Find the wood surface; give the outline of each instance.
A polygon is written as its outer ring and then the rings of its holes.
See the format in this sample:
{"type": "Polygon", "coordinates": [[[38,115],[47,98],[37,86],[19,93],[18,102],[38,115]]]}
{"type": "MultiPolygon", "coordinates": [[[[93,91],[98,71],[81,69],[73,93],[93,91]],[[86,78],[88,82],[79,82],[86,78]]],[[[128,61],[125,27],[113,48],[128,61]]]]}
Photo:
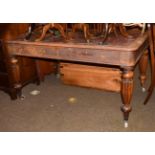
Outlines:
{"type": "Polygon", "coordinates": [[[92,88],[100,89],[105,90],[118,92],[120,91],[121,79],[121,72],[119,69],[115,69],[104,67],[100,67],[84,65],[79,64],[65,63],[60,63],[60,68],[61,78],[64,84],[67,84],[72,85],[85,87],[92,88]]]}

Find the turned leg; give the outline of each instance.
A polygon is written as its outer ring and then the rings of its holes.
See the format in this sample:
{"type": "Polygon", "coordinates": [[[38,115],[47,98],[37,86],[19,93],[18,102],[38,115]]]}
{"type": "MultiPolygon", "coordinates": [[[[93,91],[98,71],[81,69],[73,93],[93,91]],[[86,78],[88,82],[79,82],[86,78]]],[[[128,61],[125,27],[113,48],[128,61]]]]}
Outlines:
{"type": "Polygon", "coordinates": [[[89,41],[90,37],[89,39],[90,36],[89,31],[89,25],[88,24],[80,23],[82,24],[77,24],[73,25],[72,32],[72,33],[76,33],[75,32],[77,29],[82,30],[84,34],[84,37],[86,40],[88,44],[90,40],[89,41]]]}
{"type": "Polygon", "coordinates": [[[40,41],[44,39],[47,32],[50,28],[50,24],[48,24],[44,26],[43,29],[41,36],[37,39],[34,41],[40,41]]]}
{"type": "Polygon", "coordinates": [[[128,38],[132,38],[133,37],[128,34],[125,26],[122,25],[124,24],[118,24],[119,28],[120,31],[123,36],[128,38]]]}
{"type": "Polygon", "coordinates": [[[56,27],[60,33],[62,37],[66,40],[67,38],[65,34],[64,28],[59,24],[56,24],[56,27]]]}
{"type": "Polygon", "coordinates": [[[142,89],[143,92],[147,91],[146,90],[144,86],[146,79],[146,73],[148,65],[148,50],[146,50],[141,58],[139,63],[140,77],[139,77],[142,89]]]}
{"type": "Polygon", "coordinates": [[[22,86],[20,80],[21,82],[20,77],[20,71],[18,63],[18,59],[15,57],[11,57],[11,61],[12,73],[12,81],[13,87],[16,91],[17,96],[21,98],[24,97],[22,95],[21,88],[22,86]]]}
{"type": "Polygon", "coordinates": [[[123,111],[124,117],[124,126],[127,127],[128,127],[128,123],[129,113],[130,113],[132,108],[131,107],[131,99],[133,91],[133,70],[130,68],[125,69],[123,70],[122,79],[121,91],[121,95],[123,103],[123,107],[122,105],[121,110],[123,111]]]}

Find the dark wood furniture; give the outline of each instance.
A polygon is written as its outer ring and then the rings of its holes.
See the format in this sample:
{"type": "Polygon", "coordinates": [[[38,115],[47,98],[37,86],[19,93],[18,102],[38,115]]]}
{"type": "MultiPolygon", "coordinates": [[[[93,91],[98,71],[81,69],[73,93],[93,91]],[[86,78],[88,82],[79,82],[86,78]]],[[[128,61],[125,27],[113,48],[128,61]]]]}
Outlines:
{"type": "MultiPolygon", "coordinates": [[[[7,54],[3,48],[3,42],[7,40],[12,40],[16,38],[20,35],[22,34],[26,34],[26,33],[28,30],[29,24],[13,23],[6,24],[4,23],[5,24],[0,24],[0,90],[2,90],[9,94],[12,100],[13,99],[17,99],[17,94],[16,90],[13,86],[14,80],[12,77],[12,67],[9,62],[10,62],[8,57],[7,54]]],[[[50,61],[46,61],[41,59],[37,59],[22,57],[18,58],[18,60],[20,68],[20,72],[22,87],[31,82],[35,82],[39,83],[39,81],[43,81],[45,76],[46,75],[55,72],[55,63],[50,61]],[[39,73],[39,77],[38,75],[39,73]]]]}
{"type": "MultiPolygon", "coordinates": [[[[14,81],[12,75],[12,66],[11,66],[9,58],[6,53],[3,47],[3,42],[7,40],[15,39],[18,35],[25,33],[27,31],[28,25],[26,24],[0,24],[0,40],[1,38],[0,45],[0,89],[4,91],[10,95],[11,99],[17,99],[18,94],[16,90],[13,85],[14,81]]],[[[36,67],[34,59],[30,58],[18,58],[18,60],[20,67],[21,85],[22,87],[27,84],[31,82],[39,82],[38,79],[36,67]]]]}
{"type": "MultiPolygon", "coordinates": [[[[92,63],[97,65],[104,65],[113,68],[117,67],[121,72],[121,87],[120,92],[122,99],[123,105],[121,109],[124,115],[125,125],[127,125],[129,114],[131,110],[131,99],[133,91],[134,82],[133,81],[135,65],[136,66],[140,60],[142,62],[139,64],[145,64],[146,59],[148,55],[147,49],[149,45],[148,40],[148,34],[140,35],[134,30],[129,33],[134,37],[130,38],[125,38],[121,36],[116,37],[115,35],[110,35],[102,46],[100,43],[101,40],[99,38],[91,40],[89,44],[85,42],[84,38],[80,39],[76,38],[70,42],[64,42],[62,38],[58,39],[58,38],[54,39],[48,36],[44,41],[39,42],[35,42],[35,35],[28,41],[23,40],[21,36],[19,39],[5,42],[5,47],[9,57],[10,57],[10,62],[12,65],[12,73],[14,84],[14,88],[17,92],[21,92],[22,85],[21,82],[21,78],[19,70],[20,66],[17,58],[20,57],[28,57],[39,58],[52,59],[61,61],[74,62],[82,62],[86,64],[92,63]]],[[[146,70],[141,68],[141,76],[140,76],[142,87],[144,84],[146,74],[146,70]]]]}

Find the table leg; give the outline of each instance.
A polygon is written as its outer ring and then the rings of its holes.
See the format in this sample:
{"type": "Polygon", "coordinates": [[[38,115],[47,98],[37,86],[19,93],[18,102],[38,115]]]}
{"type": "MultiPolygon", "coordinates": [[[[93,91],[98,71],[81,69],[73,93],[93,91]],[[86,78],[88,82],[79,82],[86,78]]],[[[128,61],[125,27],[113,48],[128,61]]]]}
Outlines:
{"type": "Polygon", "coordinates": [[[147,91],[146,90],[144,86],[146,79],[146,73],[148,65],[148,50],[146,50],[141,58],[139,63],[140,77],[139,77],[142,89],[143,92],[147,91]]]}
{"type": "Polygon", "coordinates": [[[132,108],[131,107],[131,99],[133,91],[133,70],[131,68],[127,68],[123,70],[122,79],[121,91],[121,95],[123,103],[123,107],[122,105],[121,110],[123,111],[124,117],[124,126],[127,127],[128,127],[128,123],[129,113],[130,113],[132,108]]]}
{"type": "Polygon", "coordinates": [[[21,82],[20,77],[20,71],[18,63],[18,59],[14,56],[10,58],[12,59],[11,60],[10,63],[11,61],[12,73],[13,79],[12,80],[13,86],[16,91],[16,92],[18,96],[18,97],[22,98],[23,97],[22,94],[21,88],[22,86],[20,80],[21,82]]]}

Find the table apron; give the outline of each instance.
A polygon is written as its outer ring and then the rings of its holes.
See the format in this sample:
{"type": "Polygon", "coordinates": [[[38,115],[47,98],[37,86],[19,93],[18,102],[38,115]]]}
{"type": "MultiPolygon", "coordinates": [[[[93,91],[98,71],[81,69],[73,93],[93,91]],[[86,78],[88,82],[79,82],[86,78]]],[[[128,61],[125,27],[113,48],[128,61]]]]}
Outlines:
{"type": "MultiPolygon", "coordinates": [[[[141,48],[138,52],[122,51],[112,51],[97,49],[78,48],[64,47],[44,46],[34,45],[14,44],[10,44],[8,43],[6,47],[9,54],[10,55],[25,56],[29,57],[53,59],[57,60],[61,60],[85,62],[91,63],[102,64],[114,65],[123,66],[134,66],[137,58],[138,58],[139,52],[143,52],[141,48]]],[[[145,49],[147,47],[141,47],[145,49]]]]}

